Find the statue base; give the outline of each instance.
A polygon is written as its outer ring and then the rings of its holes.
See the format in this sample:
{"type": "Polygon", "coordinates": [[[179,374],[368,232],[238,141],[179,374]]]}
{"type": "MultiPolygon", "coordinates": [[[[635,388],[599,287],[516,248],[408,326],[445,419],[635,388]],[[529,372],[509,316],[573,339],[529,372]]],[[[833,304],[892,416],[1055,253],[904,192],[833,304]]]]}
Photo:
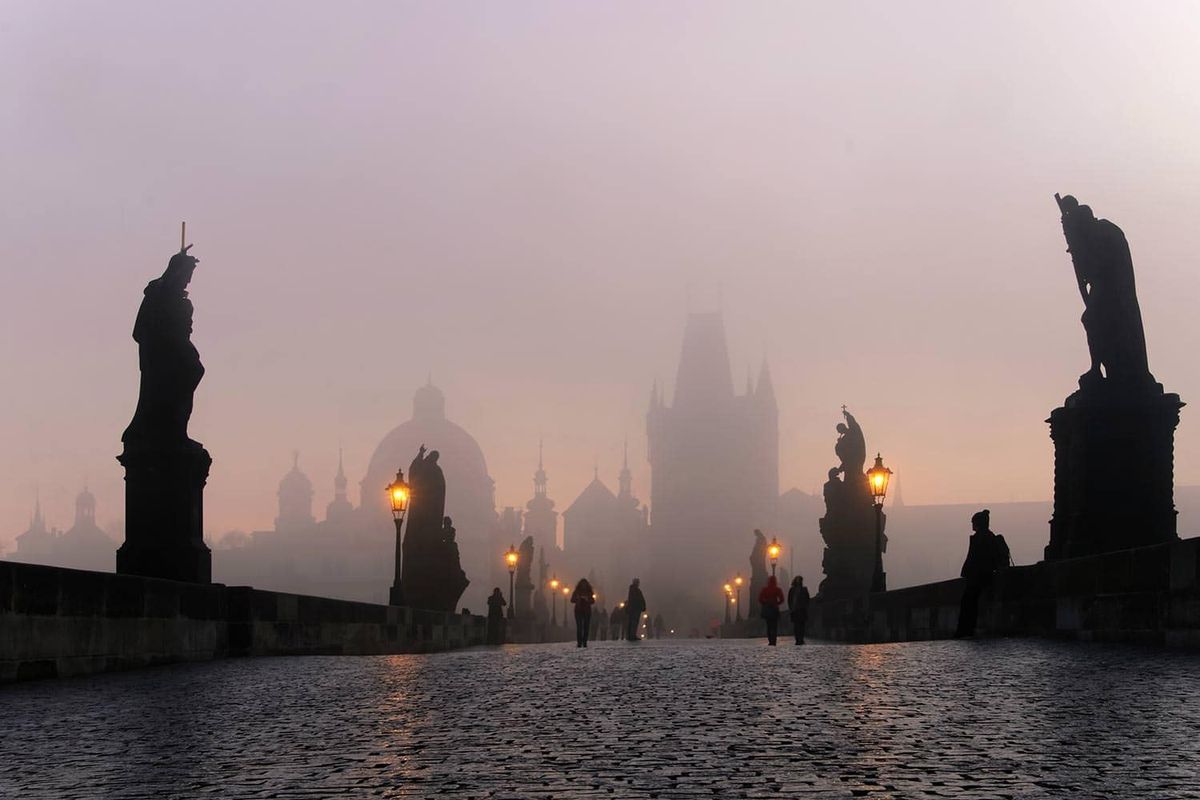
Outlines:
{"type": "Polygon", "coordinates": [[[1054,502],[1050,542],[1043,553],[1046,560],[1073,558],[1178,540],[1173,493],[1173,441],[1183,403],[1176,394],[1166,393],[1153,379],[1134,385],[1118,384],[1106,379],[1095,380],[1084,377],[1080,390],[1071,395],[1047,420],[1054,445],[1054,502]]]}
{"type": "MultiPolygon", "coordinates": [[[[877,553],[876,528],[876,513],[868,491],[864,489],[833,513],[828,509],[826,516],[819,520],[820,531],[826,544],[823,559],[824,577],[819,586],[818,597],[823,600],[855,598],[864,596],[875,590],[876,567],[883,553],[877,553]]],[[[885,533],[881,538],[882,552],[886,552],[887,537],[885,533]]],[[[880,519],[886,527],[886,514],[880,519]]]]}
{"type": "Polygon", "coordinates": [[[125,540],[116,554],[116,571],[120,573],[198,583],[211,583],[211,552],[203,540],[203,491],[211,464],[211,456],[199,443],[190,442],[175,448],[127,448],[117,459],[126,470],[126,525],[125,540]]]}

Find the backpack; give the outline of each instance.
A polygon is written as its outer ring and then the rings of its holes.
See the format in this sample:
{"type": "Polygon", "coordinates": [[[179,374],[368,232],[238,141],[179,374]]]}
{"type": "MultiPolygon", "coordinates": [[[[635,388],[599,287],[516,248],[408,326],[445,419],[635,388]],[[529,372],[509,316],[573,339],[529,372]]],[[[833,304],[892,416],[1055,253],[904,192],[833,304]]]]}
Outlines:
{"type": "Polygon", "coordinates": [[[1010,549],[1002,535],[996,534],[994,544],[994,559],[995,569],[1001,569],[1010,566],[1012,562],[1010,549]]]}

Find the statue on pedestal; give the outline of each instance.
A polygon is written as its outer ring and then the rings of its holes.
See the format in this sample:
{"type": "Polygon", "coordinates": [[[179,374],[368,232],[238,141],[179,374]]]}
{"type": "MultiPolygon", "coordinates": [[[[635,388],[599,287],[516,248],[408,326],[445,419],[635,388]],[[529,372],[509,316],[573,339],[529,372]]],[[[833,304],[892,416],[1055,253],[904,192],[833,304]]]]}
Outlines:
{"type": "MultiPolygon", "coordinates": [[[[819,587],[819,597],[823,599],[861,596],[870,591],[875,565],[875,511],[865,471],[866,453],[865,436],[856,418],[843,407],[844,422],[837,425],[838,439],[834,448],[840,464],[830,469],[823,490],[826,512],[819,524],[826,545],[823,556],[824,577],[819,587]]],[[[886,551],[887,538],[882,538],[882,550],[886,551]]]]}
{"type": "Polygon", "coordinates": [[[126,469],[126,538],[117,552],[117,572],[201,583],[211,582],[211,553],[203,541],[203,492],[212,459],[201,444],[189,438],[187,429],[193,406],[193,395],[205,372],[197,350],[191,341],[193,306],[187,291],[198,261],[182,243],[180,251],[171,257],[163,275],[147,284],[132,333],[138,345],[140,376],[138,403],[132,420],[122,435],[123,451],[118,460],[126,469]]]}
{"type": "Polygon", "coordinates": [[[1177,539],[1173,489],[1173,442],[1182,403],[1177,394],[1167,394],[1149,371],[1145,335],[1137,296],[1130,248],[1122,230],[1110,221],[1096,218],[1091,209],[1071,196],[1055,195],[1076,281],[1084,305],[1083,320],[1091,366],[1079,379],[1079,388],[1048,418],[1055,449],[1054,511],[1045,559],[1069,558],[1170,541],[1177,539]]]}
{"type": "Polygon", "coordinates": [[[526,536],[522,541],[519,547],[519,557],[515,581],[515,617],[519,619],[528,619],[533,617],[532,599],[533,595],[533,585],[531,577],[534,555],[534,542],[532,536],[526,536]]]}
{"type": "Polygon", "coordinates": [[[407,604],[414,608],[454,612],[459,599],[469,583],[461,567],[455,529],[451,519],[444,515],[446,486],[444,474],[438,462],[440,454],[435,450],[427,453],[423,444],[409,469],[410,501],[403,543],[403,585],[407,604]]]}
{"type": "Polygon", "coordinates": [[[769,574],[766,564],[768,543],[764,534],[760,529],[754,529],[754,535],[755,541],[749,558],[750,566],[750,577],[749,590],[746,594],[746,607],[740,610],[744,618],[752,620],[759,618],[756,604],[758,595],[766,584],[769,574]]]}

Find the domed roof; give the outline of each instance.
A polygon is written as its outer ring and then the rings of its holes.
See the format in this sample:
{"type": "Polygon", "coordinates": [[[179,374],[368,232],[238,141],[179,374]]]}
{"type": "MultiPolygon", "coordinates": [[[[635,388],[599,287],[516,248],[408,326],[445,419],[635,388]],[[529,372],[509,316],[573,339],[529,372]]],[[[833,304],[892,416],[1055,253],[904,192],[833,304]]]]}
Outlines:
{"type": "Polygon", "coordinates": [[[387,511],[388,505],[384,489],[395,476],[397,468],[406,472],[422,444],[430,451],[437,450],[440,455],[439,463],[447,479],[447,514],[454,518],[456,526],[462,529],[459,518],[464,515],[477,525],[494,516],[494,485],[488,473],[484,454],[475,439],[461,427],[445,418],[444,394],[431,384],[419,388],[414,399],[414,417],[390,431],[377,446],[370,460],[366,476],[361,485],[362,506],[377,506],[380,511],[387,511]]]}
{"type": "Polygon", "coordinates": [[[313,494],[312,482],[298,467],[298,453],[294,453],[293,467],[283,478],[279,483],[279,495],[309,495],[313,494]]]}

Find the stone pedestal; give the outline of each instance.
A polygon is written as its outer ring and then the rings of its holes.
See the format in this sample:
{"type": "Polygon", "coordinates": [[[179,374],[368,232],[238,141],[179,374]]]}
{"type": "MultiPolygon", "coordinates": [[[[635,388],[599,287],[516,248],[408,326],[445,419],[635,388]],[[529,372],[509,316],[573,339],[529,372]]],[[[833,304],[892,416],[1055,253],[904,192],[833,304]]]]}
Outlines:
{"type": "MultiPolygon", "coordinates": [[[[871,593],[877,564],[886,550],[886,534],[882,538],[882,545],[877,554],[876,513],[864,478],[860,485],[853,486],[832,506],[827,508],[826,515],[819,520],[820,531],[826,545],[823,557],[823,569],[825,576],[819,587],[819,597],[823,599],[856,598],[871,593]]],[[[886,527],[886,514],[882,520],[886,527]]]]}
{"type": "Polygon", "coordinates": [[[125,541],[117,551],[116,571],[120,573],[199,583],[211,583],[211,553],[203,540],[203,491],[212,461],[208,452],[196,442],[176,448],[127,448],[117,459],[126,469],[126,524],[125,541]]]}
{"type": "Polygon", "coordinates": [[[1161,384],[1149,382],[1133,386],[1116,384],[1105,379],[1086,384],[1052,412],[1048,421],[1055,450],[1054,473],[1054,502],[1050,542],[1043,553],[1046,560],[1078,557],[1177,540],[1176,513],[1173,498],[1173,438],[1183,404],[1178,395],[1164,393],[1161,384]]]}

